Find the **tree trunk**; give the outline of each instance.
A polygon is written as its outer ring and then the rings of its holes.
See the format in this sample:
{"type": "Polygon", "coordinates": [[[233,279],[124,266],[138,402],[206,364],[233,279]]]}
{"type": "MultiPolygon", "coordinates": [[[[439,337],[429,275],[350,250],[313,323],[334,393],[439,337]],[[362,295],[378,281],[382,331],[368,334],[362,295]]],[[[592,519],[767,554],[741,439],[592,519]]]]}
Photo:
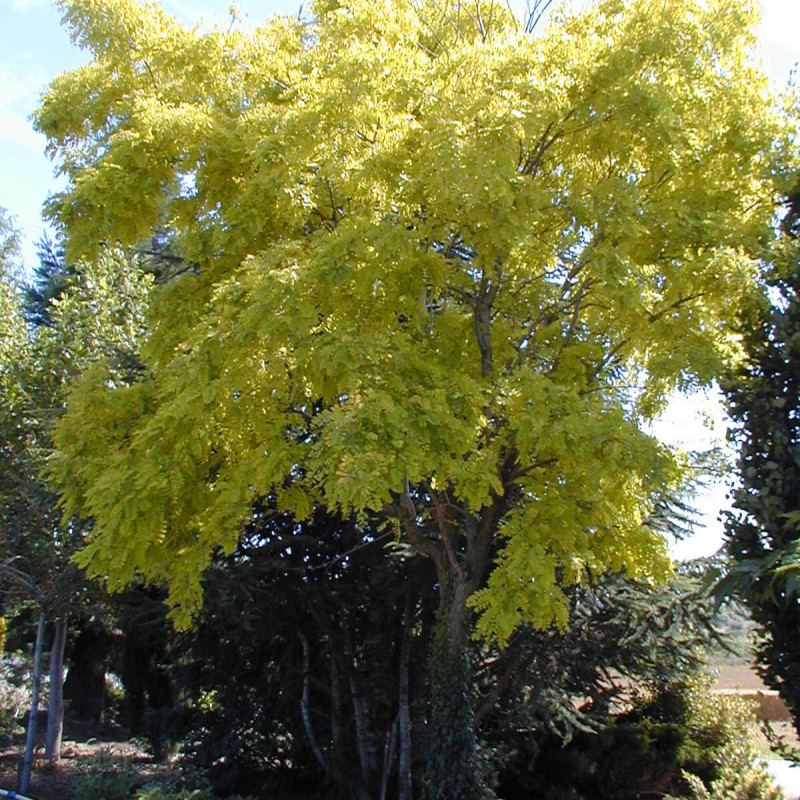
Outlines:
{"type": "Polygon", "coordinates": [[[371,800],[369,793],[361,786],[352,783],[341,772],[337,764],[329,761],[319,745],[312,725],[310,709],[310,678],[311,674],[310,649],[308,639],[303,631],[298,630],[297,634],[301,644],[303,659],[303,684],[301,702],[301,715],[305,732],[315,758],[323,770],[333,781],[348,788],[357,800],[371,800]]]}
{"type": "Polygon", "coordinates": [[[311,721],[310,708],[310,676],[311,672],[310,661],[310,650],[307,637],[302,631],[298,631],[298,636],[300,640],[303,654],[303,684],[301,702],[301,713],[305,731],[314,756],[325,772],[330,773],[331,769],[317,741],[311,721]]]}
{"type": "Polygon", "coordinates": [[[400,746],[398,773],[398,800],[413,800],[411,769],[412,765],[412,727],[410,709],[409,670],[412,618],[410,596],[408,594],[405,605],[400,653],[398,718],[400,746]]]}
{"type": "Polygon", "coordinates": [[[332,759],[337,763],[341,762],[342,739],[342,696],[336,648],[331,646],[330,661],[331,693],[331,747],[332,759]]]}
{"type": "Polygon", "coordinates": [[[38,621],[36,641],[34,651],[34,656],[30,713],[28,722],[25,753],[19,779],[18,790],[21,794],[26,794],[29,787],[33,762],[36,732],[38,719],[38,710],[41,674],[41,661],[45,624],[45,614],[41,613],[38,621]]]}
{"type": "Polygon", "coordinates": [[[49,698],[45,750],[46,757],[51,761],[57,763],[61,757],[61,745],[63,730],[64,702],[63,696],[64,674],[64,656],[67,634],[67,623],[65,619],[57,619],[54,623],[54,633],[50,656],[49,679],[50,694],[49,698]]]}
{"type": "Polygon", "coordinates": [[[389,786],[390,778],[394,763],[397,744],[398,718],[396,717],[390,729],[387,733],[384,749],[384,758],[380,789],[379,800],[386,800],[389,786]]]}
{"type": "MultiPolygon", "coordinates": [[[[506,495],[497,495],[477,513],[471,513],[467,502],[463,502],[458,521],[447,515],[453,503],[426,486],[425,491],[431,502],[433,515],[438,528],[438,536],[429,536],[421,524],[422,516],[416,509],[410,484],[406,478],[404,493],[398,496],[395,510],[410,544],[420,553],[432,559],[437,570],[439,599],[438,618],[429,655],[429,692],[424,793],[426,800],[483,800],[494,796],[483,780],[474,726],[472,677],[468,646],[472,617],[466,604],[470,595],[481,585],[491,558],[491,546],[506,506],[506,495]]],[[[484,375],[491,370],[491,356],[488,332],[483,330],[484,321],[476,319],[482,354],[488,350],[488,360],[484,358],[484,375]]],[[[504,478],[513,468],[516,455],[510,450],[503,459],[501,472],[504,478]]]]}
{"type": "Polygon", "coordinates": [[[82,625],[73,641],[69,663],[69,670],[64,685],[64,699],[69,702],[70,714],[96,725],[102,723],[104,718],[106,661],[111,643],[111,637],[104,629],[89,624],[82,625]]]}
{"type": "Polygon", "coordinates": [[[368,737],[368,727],[366,709],[359,681],[353,665],[348,675],[354,714],[357,747],[362,779],[365,785],[370,785],[374,766],[370,757],[370,751],[368,737]]]}
{"type": "Polygon", "coordinates": [[[482,778],[474,726],[472,676],[467,647],[469,634],[470,614],[465,601],[473,589],[461,570],[450,576],[449,591],[443,587],[438,620],[434,633],[429,662],[429,716],[428,747],[425,772],[425,800],[484,800],[492,796],[482,778]]]}

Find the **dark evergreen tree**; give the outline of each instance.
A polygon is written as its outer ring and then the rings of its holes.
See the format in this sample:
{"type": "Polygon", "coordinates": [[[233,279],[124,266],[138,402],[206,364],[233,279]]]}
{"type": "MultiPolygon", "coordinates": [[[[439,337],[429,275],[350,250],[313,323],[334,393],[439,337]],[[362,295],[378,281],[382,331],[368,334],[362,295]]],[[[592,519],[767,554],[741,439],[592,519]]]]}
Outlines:
{"type": "Polygon", "coordinates": [[[385,549],[393,540],[392,532],[378,529],[378,522],[344,520],[319,511],[300,526],[288,515],[278,513],[267,503],[254,510],[253,519],[234,555],[217,560],[206,576],[204,606],[196,627],[186,634],[174,634],[173,653],[182,654],[173,671],[186,710],[182,720],[184,749],[208,772],[217,789],[241,792],[325,787],[334,797],[375,798],[382,795],[408,798],[413,759],[418,766],[424,751],[427,642],[433,619],[435,578],[429,562],[409,554],[387,559],[385,549]]]}
{"type": "Polygon", "coordinates": [[[724,385],[729,413],[736,426],[729,436],[738,447],[740,487],[734,492],[734,509],[726,523],[727,549],[732,561],[728,576],[719,584],[720,594],[738,594],[746,601],[764,637],[757,656],[765,681],[778,691],[794,715],[795,725],[800,731],[800,567],[800,510],[800,192],[788,197],[782,237],[768,267],[764,306],[745,322],[747,361],[724,385]]]}
{"type": "Polygon", "coordinates": [[[698,643],[708,640],[713,608],[695,580],[680,580],[658,590],[613,575],[572,592],[571,625],[567,632],[520,630],[504,651],[474,641],[469,649],[471,683],[464,687],[462,674],[436,675],[427,667],[435,640],[435,575],[428,561],[404,552],[389,560],[382,549],[390,540],[377,524],[336,519],[319,512],[301,527],[288,516],[262,506],[233,557],[220,558],[208,573],[203,611],[194,630],[176,636],[164,652],[176,659],[169,668],[184,709],[176,716],[185,750],[209,773],[218,789],[242,792],[328,787],[334,797],[377,798],[385,785],[389,796],[408,798],[411,772],[421,796],[423,764],[431,761],[427,707],[448,702],[447,681],[452,677],[455,691],[469,691],[474,698],[482,768],[490,784],[501,778],[507,785],[525,783],[518,773],[545,747],[552,749],[582,731],[596,731],[609,724],[611,705],[625,686],[635,684],[657,691],[699,666],[698,643]]]}
{"type": "Polygon", "coordinates": [[[76,269],[67,263],[63,244],[60,239],[52,239],[46,233],[36,245],[39,262],[33,269],[33,280],[23,286],[24,312],[26,320],[34,326],[53,326],[52,314],[54,301],[60,298],[70,287],[76,274],[76,269]]]}

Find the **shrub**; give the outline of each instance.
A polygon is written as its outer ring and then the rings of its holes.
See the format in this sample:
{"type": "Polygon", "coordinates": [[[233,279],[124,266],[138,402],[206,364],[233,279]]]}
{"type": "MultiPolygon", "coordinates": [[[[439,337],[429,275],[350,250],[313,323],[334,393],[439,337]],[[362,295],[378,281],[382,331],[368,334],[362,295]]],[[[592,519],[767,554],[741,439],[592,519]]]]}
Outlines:
{"type": "Polygon", "coordinates": [[[690,737],[682,752],[683,777],[689,788],[688,798],[695,800],[777,800],[783,796],[764,767],[759,764],[752,736],[756,723],[753,707],[743,698],[710,694],[707,682],[695,681],[688,685],[687,697],[688,709],[686,724],[690,737]]]}
{"type": "Polygon", "coordinates": [[[30,696],[25,680],[23,659],[17,656],[0,657],[0,739],[6,738],[21,721],[29,704],[30,696]]]}
{"type": "MultiPolygon", "coordinates": [[[[217,800],[210,787],[192,789],[184,789],[177,791],[166,786],[156,784],[140,789],[135,796],[135,800],[217,800]]],[[[225,800],[253,800],[253,798],[245,797],[238,795],[230,795],[225,800]]]]}
{"type": "Polygon", "coordinates": [[[510,798],[546,800],[632,800],[643,796],[682,797],[686,800],[778,800],[782,796],[764,769],[758,766],[751,738],[755,725],[753,708],[740,698],[710,694],[708,679],[693,677],[666,686],[631,712],[609,720],[606,726],[597,731],[579,733],[566,745],[554,738],[518,744],[519,748],[500,780],[500,795],[510,798]]]}
{"type": "Polygon", "coordinates": [[[153,785],[140,789],[135,796],[136,800],[215,800],[213,793],[210,788],[195,789],[191,790],[185,789],[176,791],[160,785],[153,785]]]}
{"type": "Polygon", "coordinates": [[[128,800],[139,780],[138,776],[133,766],[128,759],[116,757],[109,751],[99,751],[79,767],[79,775],[74,788],[74,800],[128,800]]]}
{"type": "Polygon", "coordinates": [[[719,765],[716,779],[707,787],[697,775],[684,771],[683,776],[689,787],[689,793],[683,800],[784,800],[785,795],[776,785],[764,766],[755,759],[751,747],[738,743],[730,743],[718,753],[719,765]]]}

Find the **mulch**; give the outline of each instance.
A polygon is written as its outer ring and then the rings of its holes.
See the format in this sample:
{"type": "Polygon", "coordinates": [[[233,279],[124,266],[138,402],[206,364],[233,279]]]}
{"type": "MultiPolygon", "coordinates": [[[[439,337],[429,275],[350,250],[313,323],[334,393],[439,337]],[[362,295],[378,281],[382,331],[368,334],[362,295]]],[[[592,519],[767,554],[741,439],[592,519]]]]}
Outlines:
{"type": "MultiPolygon", "coordinates": [[[[27,794],[36,800],[67,800],[72,795],[75,782],[80,775],[81,765],[100,753],[107,753],[113,757],[130,761],[141,775],[143,781],[164,768],[155,764],[150,756],[137,744],[129,741],[124,730],[115,726],[95,726],[67,718],[65,721],[61,760],[54,764],[44,758],[44,747],[43,732],[39,733],[30,785],[27,794]]],[[[0,789],[16,790],[24,751],[25,735],[21,725],[6,746],[0,749],[0,789]]]]}

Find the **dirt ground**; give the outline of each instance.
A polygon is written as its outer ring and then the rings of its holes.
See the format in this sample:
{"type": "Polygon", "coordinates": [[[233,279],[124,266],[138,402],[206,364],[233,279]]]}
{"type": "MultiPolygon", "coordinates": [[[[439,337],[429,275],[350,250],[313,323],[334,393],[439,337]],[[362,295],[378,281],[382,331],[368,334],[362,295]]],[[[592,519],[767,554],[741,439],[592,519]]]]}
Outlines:
{"type": "MultiPolygon", "coordinates": [[[[91,726],[66,719],[62,747],[62,760],[57,764],[48,763],[43,756],[43,732],[37,738],[37,750],[28,795],[37,800],[67,800],[72,794],[72,787],[80,772],[80,767],[94,756],[104,753],[130,762],[144,781],[158,773],[167,771],[170,767],[156,765],[140,746],[127,740],[122,729],[111,726],[91,726]]],[[[8,745],[0,750],[0,788],[16,791],[19,770],[24,749],[24,734],[20,728],[8,745]]]]}

